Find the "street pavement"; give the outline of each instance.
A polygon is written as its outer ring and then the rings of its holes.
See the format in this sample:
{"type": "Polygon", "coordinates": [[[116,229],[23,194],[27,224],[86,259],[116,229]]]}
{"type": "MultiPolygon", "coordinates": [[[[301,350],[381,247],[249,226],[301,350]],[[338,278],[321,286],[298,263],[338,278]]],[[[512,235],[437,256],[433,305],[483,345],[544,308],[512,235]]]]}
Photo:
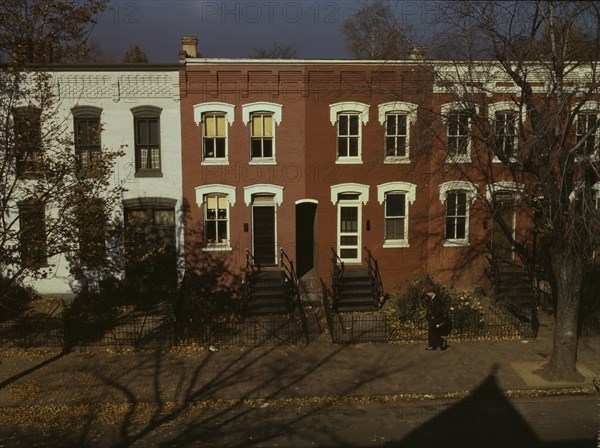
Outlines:
{"type": "MultiPolygon", "coordinates": [[[[112,350],[76,350],[71,353],[0,351],[0,420],[4,421],[0,446],[81,446],[82,439],[91,446],[146,446],[148,435],[160,428],[163,414],[170,425],[185,414],[193,421],[193,411],[202,413],[206,427],[207,416],[214,416],[214,423],[236,409],[236,424],[241,424],[239,409],[272,413],[272,421],[278,421],[298,409],[321,409],[304,415],[318,416],[325,421],[323,408],[346,410],[355,418],[362,406],[399,406],[406,402],[423,407],[426,403],[443,403],[431,414],[431,419],[463,403],[471,403],[468,413],[489,414],[494,418],[508,413],[496,404],[546,398],[551,408],[562,400],[584,400],[587,408],[598,399],[592,384],[592,376],[600,371],[600,337],[582,338],[579,349],[578,370],[586,379],[580,382],[547,382],[534,372],[548,361],[552,347],[552,322],[550,316],[543,316],[537,339],[451,342],[447,351],[425,351],[424,343],[337,345],[322,339],[307,345],[240,348],[184,346],[165,351],[119,352],[112,350]],[[83,427],[90,429],[83,439],[58,438],[50,445],[47,440],[68,427],[73,438],[83,427]],[[92,435],[111,427],[126,428],[110,439],[98,436],[98,443],[93,443],[92,435]],[[129,439],[134,427],[149,421],[157,421],[140,438],[129,439]]],[[[540,437],[530,435],[525,423],[521,439],[533,446],[542,446],[540,437]]],[[[155,446],[213,446],[186,439],[183,443],[159,444],[155,446]]],[[[589,419],[597,421],[597,414],[588,416],[584,446],[590,446],[589,419]]],[[[389,439],[374,437],[372,446],[387,446],[389,439]]],[[[361,446],[332,440],[328,446],[361,446]]],[[[519,408],[511,404],[509,414],[520,416],[519,408]]],[[[264,446],[257,442],[246,439],[247,446],[264,446]]],[[[420,417],[417,426],[425,424],[429,419],[420,417]]],[[[235,446],[243,446],[236,437],[235,446]]],[[[496,441],[504,440],[496,434],[496,441]]]]}

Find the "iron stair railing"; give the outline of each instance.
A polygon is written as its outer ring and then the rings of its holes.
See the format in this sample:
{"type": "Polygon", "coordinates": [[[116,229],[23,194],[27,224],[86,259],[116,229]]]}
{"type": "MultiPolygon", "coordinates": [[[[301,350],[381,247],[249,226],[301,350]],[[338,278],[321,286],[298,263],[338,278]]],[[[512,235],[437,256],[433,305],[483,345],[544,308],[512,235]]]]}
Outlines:
{"type": "Polygon", "coordinates": [[[380,306],[383,304],[384,291],[379,269],[378,262],[372,255],[371,251],[365,246],[364,248],[367,253],[367,263],[368,273],[371,283],[371,288],[373,295],[374,300],[377,305],[380,306]]]}
{"type": "Polygon", "coordinates": [[[256,263],[254,258],[251,252],[246,248],[246,264],[244,272],[244,278],[242,282],[242,289],[243,307],[246,311],[248,307],[248,302],[250,301],[256,277],[261,270],[260,264],[256,263]]]}
{"type": "Polygon", "coordinates": [[[343,289],[343,283],[345,267],[344,262],[340,258],[333,248],[331,248],[332,254],[332,295],[333,307],[335,308],[341,296],[341,293],[343,289]]]}

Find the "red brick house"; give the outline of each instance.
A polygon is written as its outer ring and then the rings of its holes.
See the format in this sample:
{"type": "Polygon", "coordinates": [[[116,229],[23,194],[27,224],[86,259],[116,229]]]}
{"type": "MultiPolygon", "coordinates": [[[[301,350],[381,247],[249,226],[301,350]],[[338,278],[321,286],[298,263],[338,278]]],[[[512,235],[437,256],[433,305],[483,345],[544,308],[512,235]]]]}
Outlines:
{"type": "MultiPolygon", "coordinates": [[[[489,286],[485,273],[489,254],[512,261],[515,257],[512,245],[491,215],[502,216],[508,231],[526,238],[532,218],[518,208],[523,185],[498,165],[492,180],[478,171],[476,165],[494,163],[491,153],[486,161],[473,151],[470,117],[455,109],[455,97],[436,80],[433,69],[417,59],[393,61],[206,59],[196,58],[196,38],[185,38],[180,78],[184,201],[189,205],[186,227],[187,269],[203,270],[215,266],[227,273],[219,281],[241,280],[249,253],[260,266],[278,266],[282,249],[295,262],[299,276],[319,278],[330,284],[333,254],[348,268],[366,266],[368,250],[377,262],[386,292],[412,281],[417,274],[430,271],[439,282],[461,289],[489,286]]],[[[507,83],[493,81],[497,94],[482,93],[476,97],[477,114],[486,117],[509,151],[517,142],[518,111],[507,100],[507,83]]]]}

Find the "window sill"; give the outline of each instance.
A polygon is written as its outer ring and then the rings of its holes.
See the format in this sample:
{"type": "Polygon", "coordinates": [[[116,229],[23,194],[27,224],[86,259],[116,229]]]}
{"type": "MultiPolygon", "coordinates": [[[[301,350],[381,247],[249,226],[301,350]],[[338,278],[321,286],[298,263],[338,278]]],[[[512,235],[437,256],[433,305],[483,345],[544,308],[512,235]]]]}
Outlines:
{"type": "Polygon", "coordinates": [[[402,240],[394,240],[390,241],[385,241],[383,245],[383,248],[406,248],[410,247],[408,241],[402,240]]]}
{"type": "Polygon", "coordinates": [[[446,240],[443,245],[445,247],[466,247],[470,246],[470,244],[468,240],[446,240]]]}
{"type": "Polygon", "coordinates": [[[411,163],[409,158],[407,157],[386,157],[383,162],[385,164],[409,164],[411,163]]]}
{"type": "Polygon", "coordinates": [[[445,161],[445,163],[450,164],[471,163],[472,162],[470,156],[459,156],[455,157],[447,157],[445,161]]]}
{"type": "Polygon", "coordinates": [[[156,170],[140,170],[135,173],[135,178],[150,178],[163,177],[163,175],[162,171],[156,170]]]}
{"type": "Polygon", "coordinates": [[[220,159],[218,160],[203,160],[201,163],[201,165],[217,166],[222,165],[229,165],[229,161],[226,159],[220,159]]]}
{"type": "Polygon", "coordinates": [[[202,250],[206,252],[213,252],[224,251],[222,252],[228,251],[232,251],[232,249],[228,242],[227,244],[223,244],[219,245],[217,244],[204,246],[202,250]]]}
{"type": "MultiPolygon", "coordinates": [[[[497,157],[495,155],[492,161],[494,163],[504,163],[497,157]]],[[[517,162],[516,158],[512,157],[510,158],[509,159],[509,163],[511,163],[513,164],[517,162]]]]}
{"type": "Polygon", "coordinates": [[[335,163],[338,164],[349,164],[347,165],[354,164],[363,164],[363,163],[362,159],[358,158],[342,158],[340,159],[338,158],[335,163]]]}
{"type": "Polygon", "coordinates": [[[253,159],[249,161],[249,165],[277,165],[277,161],[273,159],[266,159],[262,160],[258,159],[253,159]]]}

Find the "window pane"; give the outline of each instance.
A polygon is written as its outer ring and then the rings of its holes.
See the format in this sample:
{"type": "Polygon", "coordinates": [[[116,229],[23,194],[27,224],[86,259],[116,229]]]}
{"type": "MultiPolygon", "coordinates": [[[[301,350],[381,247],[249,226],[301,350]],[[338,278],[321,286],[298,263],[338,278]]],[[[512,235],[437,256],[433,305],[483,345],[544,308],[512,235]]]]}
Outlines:
{"type": "Polygon", "coordinates": [[[456,213],[457,195],[454,193],[449,193],[446,200],[447,206],[447,214],[453,217],[456,213]]]}
{"type": "Polygon", "coordinates": [[[398,135],[406,135],[406,115],[399,115],[398,118],[398,135]]]}
{"type": "Polygon", "coordinates": [[[252,117],[252,136],[257,137],[262,137],[263,135],[262,122],[262,116],[258,115],[256,115],[252,117]]]}
{"type": "Polygon", "coordinates": [[[225,117],[223,116],[217,116],[216,119],[216,132],[217,136],[221,137],[225,137],[225,117]]]}
{"type": "Polygon", "coordinates": [[[348,134],[348,116],[346,115],[340,115],[338,118],[338,135],[341,136],[347,136],[348,134]]]}
{"type": "Polygon", "coordinates": [[[265,139],[263,142],[263,148],[264,152],[263,156],[266,157],[271,157],[273,156],[272,145],[272,139],[265,139]]]}
{"type": "Polygon", "coordinates": [[[405,217],[405,194],[387,194],[385,203],[386,205],[386,217],[405,217]]]}
{"type": "Polygon", "coordinates": [[[205,225],[205,229],[206,237],[208,243],[214,243],[216,242],[217,234],[217,222],[215,221],[206,221],[205,225]]]}
{"type": "Polygon", "coordinates": [[[345,259],[356,259],[358,254],[357,249],[345,249],[345,248],[340,250],[340,258],[345,259]]]}
{"type": "Polygon", "coordinates": [[[155,223],[158,225],[174,225],[175,223],[174,212],[173,210],[156,210],[155,213],[155,223]]]}
{"type": "Polygon", "coordinates": [[[219,243],[223,243],[227,242],[227,221],[219,221],[218,224],[218,241],[219,243]]]}
{"type": "Polygon", "coordinates": [[[212,116],[207,116],[205,119],[205,136],[210,137],[214,137],[215,135],[216,123],[215,125],[216,117],[212,116]]]}
{"type": "Polygon", "coordinates": [[[396,155],[399,156],[405,156],[406,154],[406,137],[397,137],[396,142],[396,155]]]}
{"type": "Polygon", "coordinates": [[[350,121],[350,135],[354,135],[355,136],[359,134],[359,117],[356,115],[352,115],[349,117],[350,121]]]}
{"type": "Polygon", "coordinates": [[[346,246],[350,246],[357,245],[358,243],[358,237],[356,236],[341,236],[340,239],[340,245],[346,246]]]}
{"type": "Polygon", "coordinates": [[[225,156],[225,139],[220,137],[215,139],[216,141],[216,157],[220,158],[224,158],[225,156]]]}
{"type": "Polygon", "coordinates": [[[208,209],[215,209],[217,208],[217,204],[218,198],[215,196],[208,196],[206,201],[208,209]]]}
{"type": "Polygon", "coordinates": [[[271,137],[273,136],[272,127],[272,116],[266,115],[268,116],[264,116],[264,135],[267,137],[271,137]]]}
{"type": "Polygon", "coordinates": [[[155,145],[159,144],[159,137],[158,120],[154,119],[150,119],[152,120],[148,120],[149,132],[149,143],[155,145]]]}
{"type": "Polygon", "coordinates": [[[257,158],[262,157],[262,140],[259,138],[254,138],[256,139],[252,139],[251,144],[252,148],[251,150],[252,154],[252,158],[257,158]]]}
{"type": "Polygon", "coordinates": [[[395,144],[396,142],[394,137],[387,137],[386,140],[386,156],[387,156],[391,157],[396,155],[395,144]]]}
{"type": "Polygon", "coordinates": [[[338,137],[338,156],[341,157],[347,157],[348,155],[348,144],[347,137],[338,137]]]}
{"type": "Polygon", "coordinates": [[[466,215],[466,193],[459,193],[456,195],[457,199],[457,214],[462,216],[466,215]]]}
{"type": "Polygon", "coordinates": [[[453,217],[447,217],[446,220],[446,238],[449,239],[456,239],[455,218],[453,217]]]}
{"type": "Polygon", "coordinates": [[[358,155],[358,137],[349,137],[349,147],[350,145],[349,152],[349,156],[352,157],[357,157],[358,155]]]}
{"type": "Polygon", "coordinates": [[[138,119],[136,123],[137,125],[137,143],[140,144],[147,144],[148,142],[148,128],[146,120],[138,119]]]}
{"type": "Polygon", "coordinates": [[[397,129],[396,125],[397,121],[396,120],[397,116],[393,114],[388,114],[387,117],[386,135],[391,136],[396,135],[396,129],[397,129]]]}
{"type": "Polygon", "coordinates": [[[204,140],[205,152],[205,157],[214,157],[215,155],[215,150],[214,145],[215,147],[215,142],[213,138],[208,138],[204,140]]]}
{"type": "Polygon", "coordinates": [[[459,239],[465,239],[466,235],[466,218],[464,217],[459,217],[458,219],[457,217],[456,228],[456,238],[459,239]]]}
{"type": "Polygon", "coordinates": [[[385,218],[385,240],[400,240],[404,239],[404,218],[385,218]]]}

